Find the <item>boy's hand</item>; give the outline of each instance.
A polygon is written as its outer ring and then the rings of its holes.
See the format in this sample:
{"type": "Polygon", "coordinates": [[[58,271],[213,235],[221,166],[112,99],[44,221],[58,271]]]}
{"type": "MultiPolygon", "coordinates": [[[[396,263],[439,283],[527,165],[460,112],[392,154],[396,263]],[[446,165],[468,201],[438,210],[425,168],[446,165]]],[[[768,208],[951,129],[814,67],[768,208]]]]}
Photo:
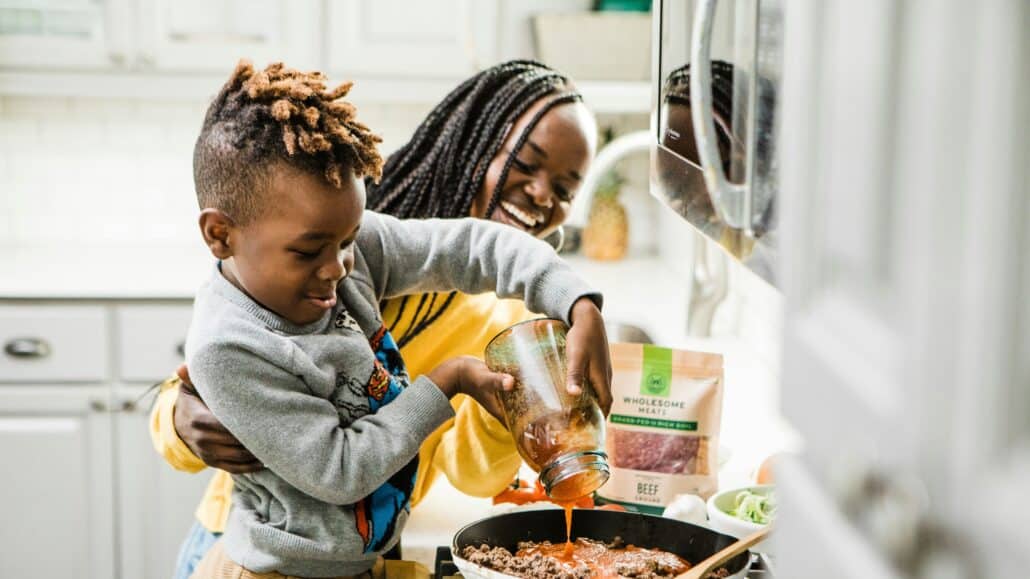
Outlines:
{"type": "Polygon", "coordinates": [[[218,420],[202,400],[190,381],[187,367],[183,365],[176,371],[182,382],[174,406],[173,416],[174,428],[181,439],[197,457],[209,466],[235,474],[254,472],[265,468],[218,420]]]}
{"type": "Polygon", "coordinates": [[[469,356],[463,356],[448,360],[438,366],[427,375],[449,399],[458,394],[466,394],[474,399],[502,424],[506,424],[500,404],[496,395],[497,391],[511,391],[515,384],[514,378],[507,374],[493,372],[479,359],[469,356]]]}
{"type": "Polygon", "coordinates": [[[604,321],[599,309],[593,301],[584,297],[576,301],[572,308],[570,317],[572,324],[566,338],[566,351],[568,368],[567,391],[573,395],[580,395],[583,384],[588,383],[596,393],[598,402],[605,416],[609,414],[612,403],[611,389],[612,369],[604,321]]]}

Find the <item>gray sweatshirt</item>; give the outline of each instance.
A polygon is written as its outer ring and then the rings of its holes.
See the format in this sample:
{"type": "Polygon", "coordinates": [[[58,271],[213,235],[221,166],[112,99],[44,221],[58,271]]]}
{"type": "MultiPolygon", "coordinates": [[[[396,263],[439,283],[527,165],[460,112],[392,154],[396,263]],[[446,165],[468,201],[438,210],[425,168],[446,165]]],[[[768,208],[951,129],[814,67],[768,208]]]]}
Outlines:
{"type": "Polygon", "coordinates": [[[371,568],[378,555],[395,545],[406,522],[418,461],[417,451],[425,438],[454,414],[448,400],[426,376],[409,381],[396,346],[383,324],[377,304],[382,300],[404,294],[456,289],[468,293],[496,292],[497,296],[522,298],[530,310],[568,321],[571,305],[583,295],[600,300],[547,245],[513,228],[481,220],[402,220],[366,211],[356,245],[354,271],[338,284],[338,303],[317,322],[298,327],[258,304],[222,276],[218,268],[197,295],[185,353],[194,384],[214,414],[267,468],[256,473],[234,476],[233,506],[223,539],[228,557],[249,570],[310,577],[328,577],[361,573],[371,568]]]}

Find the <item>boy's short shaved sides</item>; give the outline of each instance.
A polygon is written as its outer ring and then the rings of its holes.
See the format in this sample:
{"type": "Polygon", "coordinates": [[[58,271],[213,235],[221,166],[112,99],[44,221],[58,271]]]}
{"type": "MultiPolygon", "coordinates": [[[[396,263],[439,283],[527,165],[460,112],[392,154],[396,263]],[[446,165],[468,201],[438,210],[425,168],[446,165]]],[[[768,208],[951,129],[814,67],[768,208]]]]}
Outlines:
{"type": "Polygon", "coordinates": [[[323,176],[333,186],[340,187],[348,170],[358,178],[369,177],[378,182],[384,162],[376,148],[381,139],[355,118],[356,108],[344,99],[353,84],[345,83],[327,91],[325,76],[319,72],[302,72],[274,63],[257,72],[249,61],[242,60],[209,107],[194,150],[194,179],[200,208],[218,208],[239,224],[245,224],[259,213],[259,197],[274,165],[283,164],[305,172],[323,176]]]}

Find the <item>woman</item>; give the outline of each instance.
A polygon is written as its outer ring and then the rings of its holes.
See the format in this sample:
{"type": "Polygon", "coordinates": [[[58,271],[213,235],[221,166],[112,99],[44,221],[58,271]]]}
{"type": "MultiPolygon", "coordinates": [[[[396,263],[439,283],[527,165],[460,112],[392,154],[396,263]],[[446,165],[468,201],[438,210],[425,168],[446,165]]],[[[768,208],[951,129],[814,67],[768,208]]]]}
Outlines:
{"type": "MultiPolygon", "coordinates": [[[[537,62],[514,61],[494,66],[466,80],[433,109],[409,141],[387,160],[380,184],[367,183],[369,208],[404,218],[452,218],[469,216],[492,219],[542,238],[557,229],[566,217],[569,205],[591,161],[596,142],[596,122],[567,78],[537,62]]],[[[219,468],[197,510],[197,521],[182,547],[175,577],[186,578],[223,529],[230,505],[232,481],[228,473],[252,472],[262,465],[220,425],[189,385],[184,367],[179,377],[166,382],[151,417],[151,433],[156,449],[176,468],[194,473],[208,466],[219,468]]],[[[533,316],[519,301],[497,299],[493,294],[469,295],[450,293],[403,297],[381,304],[385,323],[396,338],[411,376],[424,373],[445,359],[461,355],[481,356],[487,342],[503,328],[533,316]]],[[[491,497],[507,487],[522,463],[504,426],[469,398],[460,395],[452,401],[457,416],[437,430],[422,444],[413,505],[418,503],[441,472],[461,491],[474,496],[491,497]]],[[[607,370],[592,368],[586,374],[594,383],[608,383],[610,376],[596,374],[607,370]]],[[[606,411],[611,402],[606,392],[599,395],[606,411]]]]}

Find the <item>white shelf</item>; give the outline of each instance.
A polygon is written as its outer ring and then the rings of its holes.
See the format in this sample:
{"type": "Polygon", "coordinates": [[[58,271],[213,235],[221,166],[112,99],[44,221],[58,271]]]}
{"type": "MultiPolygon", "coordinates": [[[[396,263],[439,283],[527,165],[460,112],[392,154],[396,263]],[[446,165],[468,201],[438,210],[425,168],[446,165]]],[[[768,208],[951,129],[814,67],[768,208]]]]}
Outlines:
{"type": "MultiPolygon", "coordinates": [[[[225,75],[197,74],[102,72],[59,72],[13,71],[0,71],[0,95],[17,96],[30,96],[150,99],[180,101],[205,101],[213,97],[226,79],[225,75]]],[[[402,79],[356,78],[354,88],[350,96],[356,103],[393,104],[435,104],[459,83],[461,79],[402,79]]],[[[583,81],[576,83],[588,105],[597,113],[647,113],[650,109],[650,84],[645,82],[583,81]]],[[[332,80],[345,80],[334,76],[332,80]]]]}
{"type": "Polygon", "coordinates": [[[651,87],[649,82],[642,81],[619,82],[615,81],[580,81],[575,84],[583,95],[585,102],[597,113],[649,113],[651,109],[651,87]]]}

